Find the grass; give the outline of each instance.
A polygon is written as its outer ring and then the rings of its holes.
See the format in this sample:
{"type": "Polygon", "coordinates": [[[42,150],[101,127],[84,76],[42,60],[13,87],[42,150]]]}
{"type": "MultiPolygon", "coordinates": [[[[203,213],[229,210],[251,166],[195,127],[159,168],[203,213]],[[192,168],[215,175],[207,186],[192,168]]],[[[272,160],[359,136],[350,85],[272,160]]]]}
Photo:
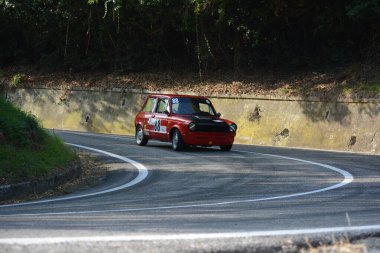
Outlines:
{"type": "Polygon", "coordinates": [[[282,95],[286,95],[290,93],[291,93],[292,90],[290,88],[286,87],[282,87],[278,89],[278,92],[282,95]]]}
{"type": "MultiPolygon", "coordinates": [[[[351,243],[347,236],[343,237],[339,239],[337,239],[333,235],[330,243],[324,243],[321,241],[318,242],[318,245],[312,245],[308,238],[305,238],[305,240],[307,247],[304,247],[299,250],[300,253],[367,253],[368,249],[366,245],[362,243],[351,243]]],[[[316,243],[315,241],[314,244],[316,243]]]]}
{"type": "Polygon", "coordinates": [[[21,111],[10,103],[0,99],[0,184],[13,183],[42,177],[57,173],[68,168],[75,158],[75,153],[65,147],[61,140],[48,134],[40,125],[34,116],[21,111]]]}
{"type": "Polygon", "coordinates": [[[368,91],[372,93],[380,93],[380,82],[375,82],[377,83],[370,83],[362,86],[363,89],[368,91]]]}
{"type": "Polygon", "coordinates": [[[16,74],[12,77],[12,78],[10,82],[11,87],[16,87],[22,82],[23,76],[22,74],[18,73],[16,74]]]}
{"type": "Polygon", "coordinates": [[[371,83],[365,83],[352,87],[344,87],[343,89],[343,93],[346,94],[352,94],[360,92],[364,92],[375,95],[380,93],[380,82],[373,82],[371,83]]]}
{"type": "Polygon", "coordinates": [[[337,242],[330,245],[323,245],[316,247],[312,247],[312,246],[306,249],[302,249],[301,248],[300,253],[367,253],[368,251],[366,245],[362,244],[354,244],[347,242],[337,242]]]}

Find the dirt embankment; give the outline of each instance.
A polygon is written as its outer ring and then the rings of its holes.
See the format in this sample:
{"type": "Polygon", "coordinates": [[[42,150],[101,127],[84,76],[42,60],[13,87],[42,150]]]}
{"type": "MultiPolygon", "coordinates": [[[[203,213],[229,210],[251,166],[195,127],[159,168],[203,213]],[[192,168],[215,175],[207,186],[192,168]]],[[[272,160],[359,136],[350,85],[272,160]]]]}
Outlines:
{"type": "Polygon", "coordinates": [[[209,72],[200,76],[198,72],[175,71],[151,71],[140,73],[119,74],[115,73],[81,73],[59,72],[46,74],[33,70],[29,67],[10,68],[3,70],[2,79],[11,86],[24,87],[30,87],[43,86],[53,88],[66,88],[75,87],[108,89],[110,88],[137,89],[153,91],[192,92],[197,94],[206,95],[214,94],[238,96],[244,95],[257,96],[315,97],[325,100],[332,100],[338,98],[352,98],[356,99],[369,98],[380,99],[380,65],[356,64],[343,67],[337,67],[321,71],[301,71],[269,70],[260,70],[248,72],[209,72]]]}

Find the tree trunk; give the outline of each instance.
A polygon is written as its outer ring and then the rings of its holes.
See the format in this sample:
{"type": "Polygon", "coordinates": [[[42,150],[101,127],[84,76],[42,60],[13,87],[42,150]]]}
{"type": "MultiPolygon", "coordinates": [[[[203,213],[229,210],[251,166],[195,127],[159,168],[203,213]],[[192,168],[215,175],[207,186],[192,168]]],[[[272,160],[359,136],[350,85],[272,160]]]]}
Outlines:
{"type": "Polygon", "coordinates": [[[233,61],[233,65],[234,73],[238,73],[240,69],[241,57],[241,38],[240,34],[238,30],[235,30],[234,37],[233,48],[234,52],[233,53],[234,58],[233,61]]]}

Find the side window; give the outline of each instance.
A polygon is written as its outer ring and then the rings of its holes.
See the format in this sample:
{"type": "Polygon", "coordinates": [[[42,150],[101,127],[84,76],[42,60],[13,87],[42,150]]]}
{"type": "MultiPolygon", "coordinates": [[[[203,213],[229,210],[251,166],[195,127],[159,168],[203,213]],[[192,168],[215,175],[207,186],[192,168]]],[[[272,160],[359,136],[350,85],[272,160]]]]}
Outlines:
{"type": "Polygon", "coordinates": [[[199,103],[200,110],[201,112],[205,112],[211,115],[215,115],[214,114],[210,106],[210,105],[203,103],[199,103]]]}
{"type": "Polygon", "coordinates": [[[160,100],[159,98],[158,105],[156,111],[158,113],[164,113],[165,110],[169,110],[168,107],[168,99],[166,98],[161,98],[160,100]]]}
{"type": "Polygon", "coordinates": [[[155,104],[157,100],[157,98],[149,98],[146,103],[143,109],[144,112],[152,112],[154,108],[155,104]]]}
{"type": "Polygon", "coordinates": [[[210,109],[208,105],[206,104],[200,103],[199,106],[201,112],[203,112],[210,113],[210,109]]]}

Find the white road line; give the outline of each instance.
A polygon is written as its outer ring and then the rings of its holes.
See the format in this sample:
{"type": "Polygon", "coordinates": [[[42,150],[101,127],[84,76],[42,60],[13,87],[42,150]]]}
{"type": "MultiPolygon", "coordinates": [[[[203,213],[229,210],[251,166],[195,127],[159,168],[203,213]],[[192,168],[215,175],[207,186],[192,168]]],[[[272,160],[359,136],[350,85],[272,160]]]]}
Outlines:
{"type": "Polygon", "coordinates": [[[66,133],[78,135],[87,136],[93,136],[106,138],[117,139],[123,140],[121,139],[128,139],[132,140],[136,139],[132,136],[123,135],[107,134],[100,134],[85,132],[73,131],[67,130],[49,129],[52,133],[57,132],[62,133],[66,133]]]}
{"type": "Polygon", "coordinates": [[[51,199],[35,201],[14,204],[2,205],[1,204],[0,208],[5,207],[19,206],[24,205],[39,204],[53,202],[58,201],[75,199],[92,196],[113,192],[127,188],[131,187],[143,181],[148,175],[148,169],[142,164],[131,159],[105,151],[85,146],[69,143],[65,143],[68,145],[88,150],[95,152],[104,154],[131,164],[138,170],[138,174],[136,178],[120,186],[92,193],[67,197],[63,197],[51,199]]]}
{"type": "MultiPolygon", "coordinates": [[[[99,133],[100,134],[85,132],[75,131],[65,130],[53,129],[49,129],[49,130],[63,133],[67,133],[79,135],[90,136],[94,136],[106,138],[117,139],[124,140],[122,139],[133,140],[136,138],[134,136],[128,135],[119,135],[115,134],[99,133]]],[[[375,156],[379,156],[379,154],[372,153],[366,152],[356,152],[344,150],[336,150],[324,149],[305,147],[277,147],[275,148],[281,149],[292,150],[313,151],[317,151],[333,153],[338,153],[349,154],[360,155],[375,156]]],[[[270,148],[273,146],[254,144],[242,144],[236,143],[237,145],[248,146],[268,147],[270,148]]],[[[163,144],[164,143],[160,141],[150,140],[148,141],[151,142],[163,144]]],[[[220,150],[219,148],[215,148],[215,150],[220,150]]]]}
{"type": "MultiPolygon", "coordinates": [[[[352,182],[354,178],[352,174],[346,171],[333,166],[321,163],[306,160],[295,158],[284,156],[268,154],[254,152],[246,151],[235,151],[233,152],[246,153],[260,155],[283,159],[291,160],[300,162],[312,164],[318,166],[323,167],[336,172],[340,174],[344,177],[344,180],[337,184],[322,189],[309,192],[306,193],[310,194],[313,193],[317,193],[326,191],[338,188],[348,184],[352,182]]],[[[301,195],[307,195],[302,193],[301,193],[301,195]]]]}
{"type": "MultiPolygon", "coordinates": [[[[301,235],[346,232],[365,231],[376,231],[380,230],[380,225],[375,225],[371,226],[338,227],[326,228],[307,229],[289,230],[257,231],[222,233],[177,234],[159,235],[142,235],[102,236],[80,237],[62,237],[40,238],[8,238],[0,239],[0,244],[17,244],[21,245],[46,244],[64,243],[87,242],[101,242],[124,241],[145,241],[180,240],[212,239],[233,238],[255,237],[264,236],[301,235]]],[[[84,212],[48,213],[50,214],[72,214],[89,213],[131,211],[170,209],[208,206],[223,205],[281,199],[283,199],[324,192],[338,188],[353,182],[353,176],[347,171],[328,165],[311,161],[289,157],[245,151],[235,151],[233,152],[248,153],[272,157],[281,159],[285,159],[307,163],[319,166],[336,172],[342,175],[344,178],[340,183],[324,188],[312,191],[305,192],[273,197],[247,200],[238,201],[222,202],[177,206],[155,207],[150,208],[128,209],[105,210],[101,211],[84,212]]],[[[136,184],[145,179],[148,174],[147,169],[141,164],[127,158],[112,154],[111,156],[133,164],[142,173],[140,179],[136,179],[128,183],[125,188],[136,184]]],[[[73,144],[72,145],[108,155],[112,153],[73,144]]],[[[49,201],[37,201],[33,203],[45,203],[49,201]]],[[[99,192],[92,195],[106,193],[104,192],[99,192]]],[[[38,214],[28,214],[31,215],[40,215],[38,214]]],[[[79,197],[90,196],[85,195],[79,197]]],[[[110,189],[109,192],[114,190],[110,189]]]]}
{"type": "Polygon", "coordinates": [[[141,235],[125,235],[103,236],[90,236],[68,237],[47,237],[25,238],[8,238],[0,239],[0,244],[10,244],[27,245],[46,244],[69,243],[92,242],[113,242],[118,241],[122,242],[135,241],[156,241],[179,240],[190,240],[209,239],[246,238],[253,237],[276,236],[303,235],[314,234],[339,233],[354,232],[368,232],[380,230],[380,225],[373,225],[371,226],[338,227],[326,228],[305,229],[285,230],[263,231],[233,232],[229,233],[201,233],[181,234],[151,235],[147,234],[141,235]]]}
{"type": "Polygon", "coordinates": [[[59,215],[94,214],[114,212],[121,212],[144,211],[153,211],[162,210],[179,209],[188,208],[205,207],[227,205],[240,204],[274,200],[285,199],[320,193],[336,189],[344,186],[352,182],[354,178],[350,173],[344,170],[328,165],[321,163],[290,157],[275,155],[259,153],[252,152],[246,151],[234,151],[232,152],[246,153],[265,156],[273,157],[279,159],[284,159],[296,161],[310,164],[325,168],[329,170],[335,171],[343,176],[343,180],[338,183],[324,188],[311,191],[290,194],[263,198],[242,200],[232,201],[216,202],[185,205],[161,206],[157,207],[135,208],[111,209],[103,210],[83,211],[61,212],[54,212],[34,214],[11,214],[6,216],[25,216],[48,215],[59,215]]]}

